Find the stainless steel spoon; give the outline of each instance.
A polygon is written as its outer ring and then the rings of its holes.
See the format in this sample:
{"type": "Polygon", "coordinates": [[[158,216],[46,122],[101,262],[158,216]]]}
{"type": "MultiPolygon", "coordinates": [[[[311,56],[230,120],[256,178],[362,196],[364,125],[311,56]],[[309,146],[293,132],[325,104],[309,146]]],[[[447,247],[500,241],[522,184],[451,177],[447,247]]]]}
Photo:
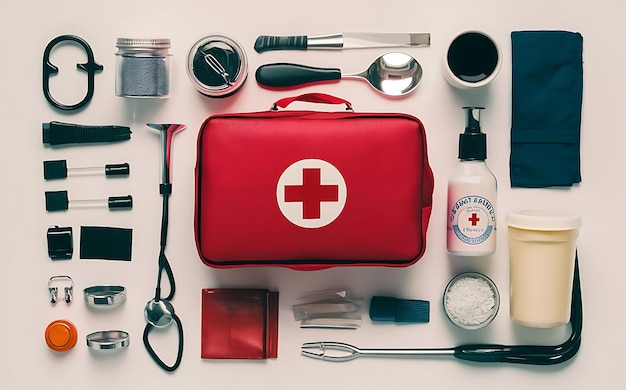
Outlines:
{"type": "Polygon", "coordinates": [[[412,56],[398,52],[391,52],[378,57],[367,69],[359,73],[342,75],[339,68],[319,68],[296,64],[286,63],[278,63],[263,65],[256,70],[256,80],[260,85],[273,88],[280,88],[297,87],[307,84],[328,81],[335,81],[344,78],[361,78],[369,82],[372,87],[384,94],[392,96],[400,96],[412,92],[420,82],[423,72],[419,63],[412,56]]]}

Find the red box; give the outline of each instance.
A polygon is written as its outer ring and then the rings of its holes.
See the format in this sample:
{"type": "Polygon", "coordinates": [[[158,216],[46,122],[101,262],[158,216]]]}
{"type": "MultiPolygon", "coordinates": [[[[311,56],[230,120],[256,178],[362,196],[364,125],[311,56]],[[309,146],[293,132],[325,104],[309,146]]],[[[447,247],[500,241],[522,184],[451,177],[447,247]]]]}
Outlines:
{"type": "MultiPolygon", "coordinates": [[[[427,228],[432,206],[433,176],[428,160],[424,127],[418,119],[406,114],[271,110],[263,112],[224,114],[209,117],[201,126],[197,147],[195,225],[197,248],[203,261],[211,267],[283,266],[303,270],[321,269],[336,266],[407,266],[417,261],[424,254],[427,228]]],[[[329,103],[349,103],[344,100],[321,94],[311,94],[281,100],[275,104],[285,106],[295,100],[329,103]]]]}

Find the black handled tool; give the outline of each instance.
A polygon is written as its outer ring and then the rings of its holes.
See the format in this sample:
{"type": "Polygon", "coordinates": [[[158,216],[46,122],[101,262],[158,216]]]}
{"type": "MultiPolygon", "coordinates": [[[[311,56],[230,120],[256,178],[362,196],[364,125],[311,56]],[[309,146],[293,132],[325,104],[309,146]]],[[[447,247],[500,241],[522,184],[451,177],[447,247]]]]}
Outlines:
{"type": "Polygon", "coordinates": [[[349,49],[383,47],[409,47],[430,46],[430,33],[365,33],[342,33],[314,36],[269,36],[265,35],[257,37],[254,47],[256,51],[260,53],[272,50],[297,50],[320,49],[349,49]]]}
{"type": "Polygon", "coordinates": [[[42,135],[43,143],[51,145],[76,144],[114,142],[129,140],[132,132],[129,127],[113,125],[96,126],[88,125],[83,125],[54,121],[42,124],[42,135]]]}

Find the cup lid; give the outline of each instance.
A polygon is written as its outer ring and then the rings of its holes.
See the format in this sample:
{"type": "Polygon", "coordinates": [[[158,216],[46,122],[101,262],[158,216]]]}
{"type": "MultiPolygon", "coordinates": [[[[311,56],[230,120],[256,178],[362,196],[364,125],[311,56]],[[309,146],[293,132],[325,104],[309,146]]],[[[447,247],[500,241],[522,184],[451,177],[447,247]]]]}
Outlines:
{"type": "Polygon", "coordinates": [[[553,210],[547,209],[545,210],[524,210],[508,213],[506,216],[507,225],[516,228],[538,230],[573,230],[581,227],[581,217],[572,212],[563,210],[553,210]]]}

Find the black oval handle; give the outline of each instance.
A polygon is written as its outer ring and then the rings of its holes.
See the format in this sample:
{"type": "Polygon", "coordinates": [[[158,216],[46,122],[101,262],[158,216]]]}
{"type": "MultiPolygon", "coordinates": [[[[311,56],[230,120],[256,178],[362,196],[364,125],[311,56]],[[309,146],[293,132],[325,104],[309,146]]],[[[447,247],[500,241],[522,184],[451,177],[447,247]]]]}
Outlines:
{"type": "Polygon", "coordinates": [[[287,87],[316,82],[337,80],[341,79],[341,73],[340,69],[334,68],[320,68],[303,65],[286,63],[275,63],[260,66],[256,72],[256,80],[261,85],[269,87],[287,87]]]}
{"type": "Polygon", "coordinates": [[[254,49],[259,53],[272,50],[307,50],[307,36],[258,36],[254,45],[254,49]]]}

